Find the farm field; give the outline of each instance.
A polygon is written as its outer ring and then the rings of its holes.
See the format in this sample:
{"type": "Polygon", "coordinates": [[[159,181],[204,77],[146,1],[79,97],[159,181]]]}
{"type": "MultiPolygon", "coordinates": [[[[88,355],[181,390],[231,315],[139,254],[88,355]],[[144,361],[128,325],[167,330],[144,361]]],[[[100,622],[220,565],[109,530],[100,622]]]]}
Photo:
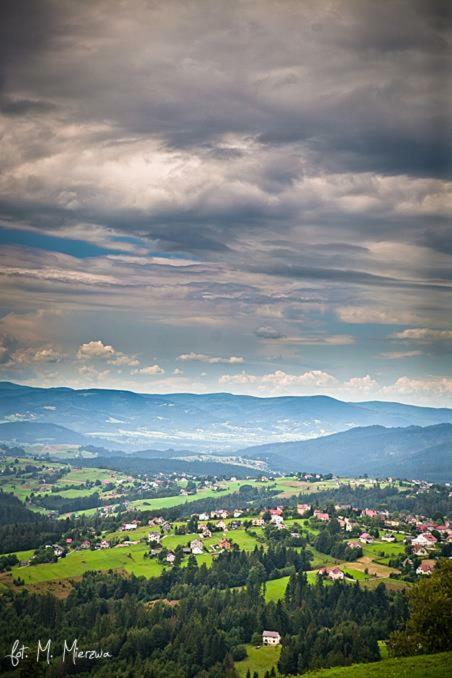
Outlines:
{"type": "Polygon", "coordinates": [[[378,541],[371,544],[363,544],[363,555],[369,557],[387,566],[391,559],[395,558],[404,552],[405,545],[400,541],[389,543],[378,541]]]}
{"type": "MultiPolygon", "coordinates": [[[[59,559],[56,563],[46,563],[29,566],[17,566],[12,568],[10,578],[22,578],[26,584],[34,584],[45,581],[62,580],[77,577],[90,570],[114,570],[121,569],[131,574],[138,576],[152,577],[157,576],[162,572],[164,566],[155,559],[144,559],[144,554],[150,550],[147,543],[141,542],[130,546],[118,547],[102,550],[88,550],[72,551],[64,558],[59,559]]],[[[165,548],[174,549],[179,545],[184,546],[200,535],[196,534],[178,535],[170,534],[164,536],[161,543],[165,548]]],[[[244,550],[252,550],[257,541],[243,530],[234,530],[226,534],[244,550]]],[[[112,534],[135,541],[146,536],[152,527],[140,528],[141,535],[133,533],[132,535],[122,532],[112,534]]],[[[217,544],[223,533],[217,533],[204,541],[205,549],[217,544]]],[[[202,555],[197,556],[198,563],[210,564],[212,560],[212,554],[207,551],[202,555]]],[[[26,557],[19,558],[24,561],[31,557],[34,551],[26,551],[26,557]]]]}
{"type": "Polygon", "coordinates": [[[148,549],[145,544],[138,544],[128,547],[94,551],[87,550],[73,551],[64,558],[60,559],[55,563],[40,564],[26,567],[20,566],[12,568],[12,576],[16,578],[20,577],[27,584],[34,584],[45,581],[60,580],[68,579],[80,576],[85,572],[92,570],[108,570],[122,569],[127,572],[150,577],[159,575],[163,568],[156,560],[143,558],[144,554],[148,549]]]}

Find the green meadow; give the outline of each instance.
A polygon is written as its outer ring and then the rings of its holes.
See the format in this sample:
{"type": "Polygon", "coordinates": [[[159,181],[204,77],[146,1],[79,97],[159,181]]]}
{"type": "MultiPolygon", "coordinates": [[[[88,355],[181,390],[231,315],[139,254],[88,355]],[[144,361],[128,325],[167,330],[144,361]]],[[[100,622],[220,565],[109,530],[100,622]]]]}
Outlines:
{"type": "Polygon", "coordinates": [[[255,647],[249,643],[246,648],[248,655],[246,659],[235,663],[235,667],[239,674],[240,678],[245,678],[249,669],[252,676],[255,671],[263,678],[265,671],[271,671],[272,667],[276,667],[281,651],[281,646],[274,646],[276,647],[267,646],[255,647]]]}
{"type": "Polygon", "coordinates": [[[323,669],[303,674],[303,678],[449,678],[451,674],[452,658],[452,652],[429,655],[423,655],[384,660],[369,664],[357,664],[346,667],[339,667],[328,669],[323,669]]]}

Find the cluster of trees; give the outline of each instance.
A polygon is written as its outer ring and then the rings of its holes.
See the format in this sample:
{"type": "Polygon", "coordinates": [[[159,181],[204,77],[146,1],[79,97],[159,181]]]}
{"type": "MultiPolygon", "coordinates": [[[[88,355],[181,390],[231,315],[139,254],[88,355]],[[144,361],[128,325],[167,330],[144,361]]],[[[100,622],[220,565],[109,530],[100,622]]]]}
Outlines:
{"type": "Polygon", "coordinates": [[[381,487],[378,483],[373,487],[369,488],[363,486],[353,487],[349,485],[342,485],[338,488],[309,494],[301,494],[295,499],[289,499],[289,505],[293,506],[298,502],[306,502],[312,504],[318,504],[323,506],[328,503],[335,504],[350,504],[357,508],[371,508],[385,510],[392,512],[402,511],[422,515],[430,516],[435,519],[446,515],[451,515],[452,509],[448,489],[445,485],[435,485],[427,490],[417,494],[410,488],[400,488],[393,486],[381,487]]]}
{"type": "Polygon", "coordinates": [[[55,520],[29,510],[14,495],[0,491],[0,540],[1,550],[5,553],[21,550],[36,548],[48,542],[52,543],[58,540],[72,525],[71,520],[55,520]]]}
{"type": "Polygon", "coordinates": [[[11,568],[19,563],[18,557],[14,554],[8,554],[6,555],[0,555],[0,572],[9,571],[11,568]]]}
{"type": "Polygon", "coordinates": [[[313,543],[314,548],[323,553],[328,554],[338,559],[342,560],[351,561],[355,560],[363,555],[362,548],[350,548],[347,542],[342,539],[340,532],[340,527],[337,521],[333,519],[318,534],[313,543]]]}
{"type": "MultiPolygon", "coordinates": [[[[403,624],[407,614],[404,594],[387,592],[382,585],[373,591],[342,583],[324,587],[321,581],[310,587],[303,573],[295,573],[290,579],[285,600],[265,603],[259,566],[269,571],[289,557],[280,552],[245,554],[234,552],[219,558],[210,571],[191,560],[187,568],[176,568],[154,580],[132,577],[126,578],[114,573],[87,573],[64,601],[53,596],[9,592],[5,594],[0,622],[0,673],[7,675],[11,668],[6,657],[19,629],[25,645],[32,646],[40,638],[53,638],[55,657],[65,638],[78,638],[80,647],[103,649],[113,654],[113,658],[92,663],[77,662],[77,672],[87,671],[94,676],[171,678],[236,678],[233,660],[245,656],[244,645],[259,638],[264,629],[278,630],[284,638],[279,669],[284,675],[316,666],[341,664],[377,659],[376,641],[403,624]],[[175,602],[166,595],[177,588],[170,583],[173,577],[181,578],[178,584],[182,596],[175,602]],[[245,579],[247,583],[238,589],[229,586],[245,579]],[[152,601],[159,592],[161,599],[152,601]]],[[[47,675],[61,675],[61,668],[48,669],[47,675]]]]}
{"type": "Polygon", "coordinates": [[[195,557],[190,555],[186,567],[174,567],[163,573],[160,577],[149,580],[146,586],[147,594],[152,598],[163,598],[180,599],[187,595],[191,588],[201,586],[207,589],[217,588],[224,589],[242,586],[251,583],[263,590],[265,586],[265,581],[289,575],[294,572],[306,570],[310,568],[309,554],[305,551],[299,553],[294,550],[279,546],[271,546],[267,549],[260,547],[249,553],[235,549],[221,553],[212,563],[209,569],[204,563],[199,566],[195,557]]]}
{"type": "Polygon", "coordinates": [[[403,594],[389,595],[383,584],[372,591],[361,588],[357,585],[335,584],[330,587],[321,585],[309,586],[303,573],[291,577],[286,591],[285,606],[287,613],[287,621],[283,633],[283,644],[278,668],[282,674],[301,673],[312,669],[336,665],[348,665],[355,662],[366,662],[379,659],[378,639],[386,638],[389,633],[403,624],[407,613],[406,600],[403,594]]]}
{"type": "Polygon", "coordinates": [[[98,492],[89,495],[70,498],[55,494],[43,495],[36,496],[34,501],[37,504],[48,510],[55,511],[59,513],[70,513],[88,509],[100,507],[103,503],[103,502],[98,492]]]}
{"type": "Polygon", "coordinates": [[[412,587],[408,594],[409,617],[406,625],[403,630],[393,633],[390,639],[390,650],[393,655],[400,656],[439,652],[452,650],[452,560],[440,559],[431,577],[422,579],[412,587]]]}

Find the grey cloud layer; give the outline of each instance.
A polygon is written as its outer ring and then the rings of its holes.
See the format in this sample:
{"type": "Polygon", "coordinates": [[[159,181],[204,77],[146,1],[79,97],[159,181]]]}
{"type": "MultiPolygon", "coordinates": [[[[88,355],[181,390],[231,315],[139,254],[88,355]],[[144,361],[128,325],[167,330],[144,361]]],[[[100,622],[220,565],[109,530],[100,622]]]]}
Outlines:
{"type": "MultiPolygon", "coordinates": [[[[104,0],[4,0],[0,8],[0,225],[79,240],[109,249],[109,254],[84,258],[23,246],[6,247],[1,258],[5,336],[15,344],[14,326],[21,328],[20,314],[32,314],[49,304],[64,314],[137,312],[149,322],[185,332],[188,326],[209,327],[232,343],[216,348],[205,335],[174,350],[173,355],[194,355],[210,369],[209,357],[220,360],[244,354],[252,361],[271,360],[275,346],[285,359],[294,359],[296,348],[358,345],[360,332],[368,332],[367,360],[404,355],[416,363],[420,339],[402,334],[404,326],[448,332],[452,232],[450,119],[451,4],[440,0],[393,0],[389,3],[364,0],[230,0],[129,0],[117,4],[104,0]],[[380,333],[371,327],[393,325],[380,333]]],[[[84,335],[79,343],[107,337],[84,335]]]]}

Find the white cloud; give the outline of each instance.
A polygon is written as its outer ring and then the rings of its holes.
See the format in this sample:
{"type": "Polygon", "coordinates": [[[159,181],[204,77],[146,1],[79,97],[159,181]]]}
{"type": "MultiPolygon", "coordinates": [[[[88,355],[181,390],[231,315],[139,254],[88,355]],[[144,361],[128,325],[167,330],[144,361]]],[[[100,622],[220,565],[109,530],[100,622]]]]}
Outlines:
{"type": "Polygon", "coordinates": [[[423,355],[422,351],[416,350],[411,351],[403,351],[385,352],[381,353],[378,357],[385,359],[394,360],[409,358],[418,356],[423,355]]]}
{"type": "Polygon", "coordinates": [[[99,383],[99,381],[104,379],[108,377],[111,371],[107,369],[105,370],[98,370],[94,367],[89,365],[84,365],[79,367],[78,371],[81,376],[87,378],[91,382],[95,382],[99,383]]]}
{"type": "Polygon", "coordinates": [[[296,388],[325,388],[337,384],[336,378],[331,374],[318,370],[308,371],[299,375],[289,374],[280,369],[274,372],[259,376],[248,374],[245,372],[235,375],[222,375],[218,380],[220,384],[224,385],[228,384],[247,385],[251,384],[256,385],[261,389],[268,389],[269,387],[279,391],[290,390],[296,388]]]}
{"type": "Polygon", "coordinates": [[[399,339],[403,340],[424,342],[426,343],[448,341],[452,340],[452,330],[443,330],[427,328],[412,328],[391,334],[391,338],[399,339]]]}
{"type": "Polygon", "coordinates": [[[439,395],[437,396],[452,394],[452,378],[444,377],[416,378],[410,378],[406,376],[401,376],[393,384],[382,388],[380,392],[384,395],[410,395],[414,394],[427,395],[439,395]]]}
{"type": "Polygon", "coordinates": [[[80,346],[77,354],[77,358],[81,360],[88,359],[109,359],[113,357],[116,353],[115,349],[110,345],[106,345],[100,340],[92,341],[85,343],[80,346]]]}
{"type": "Polygon", "coordinates": [[[346,307],[340,307],[336,309],[336,314],[342,322],[353,324],[406,324],[415,322],[417,319],[414,313],[409,311],[399,311],[395,309],[386,309],[369,306],[364,307],[358,306],[348,306],[346,307]]]}
{"type": "Polygon", "coordinates": [[[289,336],[279,339],[278,342],[282,344],[295,345],[329,345],[333,346],[344,345],[350,345],[355,343],[355,338],[350,335],[330,335],[328,336],[309,336],[305,337],[289,336]]]}
{"type": "Polygon", "coordinates": [[[177,359],[181,361],[194,361],[207,363],[212,364],[241,364],[244,362],[244,358],[240,356],[219,357],[202,354],[191,352],[192,353],[183,354],[179,355],[177,359]]]}
{"type": "Polygon", "coordinates": [[[76,356],[80,360],[106,360],[109,364],[117,366],[126,366],[137,367],[140,363],[138,359],[134,356],[129,356],[115,349],[110,345],[106,345],[100,340],[86,342],[80,346],[76,356]]]}
{"type": "Polygon", "coordinates": [[[344,383],[344,387],[354,392],[362,392],[367,393],[375,391],[378,386],[378,382],[369,375],[367,375],[363,377],[353,377],[344,383]]]}
{"type": "Polygon", "coordinates": [[[157,364],[154,365],[145,367],[138,369],[132,371],[132,374],[136,375],[151,376],[164,373],[164,369],[163,369],[157,364]]]}

